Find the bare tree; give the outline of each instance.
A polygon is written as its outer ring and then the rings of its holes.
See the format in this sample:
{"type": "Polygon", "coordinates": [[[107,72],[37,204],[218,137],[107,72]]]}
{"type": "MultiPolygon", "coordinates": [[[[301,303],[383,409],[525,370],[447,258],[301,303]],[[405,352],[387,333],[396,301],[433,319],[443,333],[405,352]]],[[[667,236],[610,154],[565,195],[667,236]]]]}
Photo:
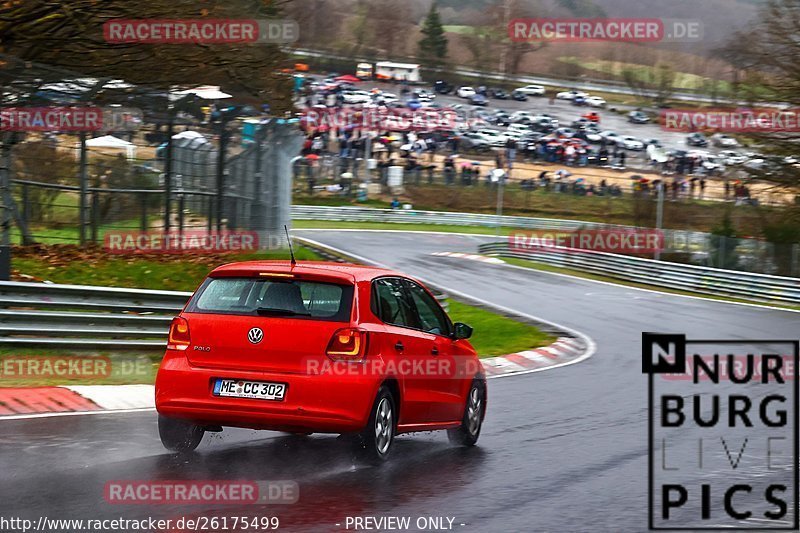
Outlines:
{"type": "Polygon", "coordinates": [[[266,18],[278,16],[286,0],[210,0],[201,4],[166,0],[149,0],[145,2],[132,2],[128,0],[71,0],[67,2],[27,2],[11,1],[0,4],[0,34],[2,38],[2,52],[23,59],[65,68],[90,75],[121,78],[132,83],[164,88],[175,85],[224,84],[228,90],[263,101],[268,99],[275,110],[290,109],[291,82],[278,71],[288,65],[288,59],[275,44],[237,44],[215,45],[195,44],[171,45],[129,43],[110,43],[104,38],[103,23],[113,19],[177,19],[266,18]]]}
{"type": "Polygon", "coordinates": [[[375,48],[382,49],[387,57],[405,57],[408,53],[409,36],[416,33],[416,25],[411,19],[410,14],[403,9],[399,9],[396,0],[371,0],[369,3],[371,34],[372,43],[375,48]]]}
{"type": "Polygon", "coordinates": [[[460,41],[470,54],[472,59],[471,64],[477,69],[483,71],[490,69],[492,58],[492,53],[491,40],[484,32],[473,29],[473,31],[459,35],[460,41]]]}
{"type": "Polygon", "coordinates": [[[515,74],[519,72],[522,63],[527,55],[543,49],[548,44],[544,41],[515,41],[510,38],[508,31],[509,22],[514,19],[534,16],[542,11],[539,2],[523,2],[519,0],[495,0],[494,4],[487,10],[491,21],[492,31],[488,33],[493,37],[499,48],[499,70],[504,74],[515,74]]]}
{"type": "Polygon", "coordinates": [[[663,104],[674,94],[675,88],[675,72],[673,68],[669,63],[661,62],[652,67],[625,67],[622,71],[622,77],[626,84],[638,98],[643,100],[652,96],[653,100],[658,104],[663,104]]]}
{"type": "Polygon", "coordinates": [[[286,15],[298,23],[301,30],[298,42],[309,47],[320,48],[329,48],[337,41],[344,19],[342,10],[346,10],[347,6],[328,0],[293,0],[288,2],[285,8],[286,15]]]}
{"type": "MultiPolygon", "coordinates": [[[[778,128],[782,124],[773,122],[769,130],[749,135],[749,141],[757,144],[760,150],[767,155],[766,164],[758,169],[748,169],[751,178],[761,179],[772,184],[777,192],[788,192],[795,196],[795,201],[781,210],[762,210],[761,233],[769,241],[777,244],[775,260],[784,271],[794,252],[788,251],[800,245],[800,203],[798,193],[800,174],[796,158],[800,155],[800,130],[796,127],[800,105],[800,65],[796,59],[800,54],[800,4],[795,0],[770,0],[761,13],[760,20],[750,29],[735,35],[727,47],[718,52],[745,74],[738,87],[755,105],[782,103],[789,114],[785,115],[786,126],[778,128]]],[[[773,106],[774,117],[780,117],[773,106]]]]}
{"type": "MultiPolygon", "coordinates": [[[[794,0],[770,0],[762,11],[760,19],[753,27],[734,36],[726,48],[719,50],[719,54],[731,62],[733,66],[745,74],[739,85],[740,92],[755,105],[779,102],[788,110],[796,113],[800,106],[800,63],[796,60],[800,53],[800,4],[794,0]]],[[[793,161],[800,153],[800,131],[796,128],[773,128],[750,135],[753,142],[761,146],[763,151],[771,156],[771,164],[753,173],[756,177],[762,177],[795,191],[800,182],[800,170],[793,161]]]]}

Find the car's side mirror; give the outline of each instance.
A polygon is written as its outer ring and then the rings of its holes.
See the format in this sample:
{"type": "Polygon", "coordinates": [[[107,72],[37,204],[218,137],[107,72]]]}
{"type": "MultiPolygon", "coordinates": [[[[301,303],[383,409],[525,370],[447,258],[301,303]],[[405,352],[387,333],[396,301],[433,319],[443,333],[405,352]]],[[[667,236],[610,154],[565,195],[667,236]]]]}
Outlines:
{"type": "Polygon", "coordinates": [[[467,339],[471,337],[473,333],[473,328],[468,325],[464,323],[458,322],[454,324],[453,338],[457,340],[463,339],[467,339]]]}

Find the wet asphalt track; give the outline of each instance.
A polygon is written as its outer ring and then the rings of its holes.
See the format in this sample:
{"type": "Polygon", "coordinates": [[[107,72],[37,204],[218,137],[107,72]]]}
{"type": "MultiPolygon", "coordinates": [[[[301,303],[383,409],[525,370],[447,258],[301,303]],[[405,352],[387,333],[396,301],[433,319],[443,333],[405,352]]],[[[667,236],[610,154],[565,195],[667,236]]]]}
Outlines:
{"type": "Polygon", "coordinates": [[[685,332],[689,338],[797,338],[800,314],[665,295],[473,261],[431,256],[434,251],[474,251],[481,237],[418,234],[303,230],[295,233],[344,249],[446,287],[580,330],[597,342],[597,353],[587,361],[560,369],[490,381],[488,415],[478,447],[469,450],[450,447],[443,432],[400,437],[390,463],[380,468],[354,466],[345,443],[331,436],[303,438],[233,429],[206,438],[196,454],[185,459],[166,454],[159,443],[154,412],[1,421],[0,445],[0,516],[68,518],[277,515],[284,531],[342,531],[346,516],[446,516],[455,518],[455,531],[643,531],[647,529],[647,430],[646,381],[641,372],[641,331],[685,332]],[[299,482],[301,498],[296,505],[271,507],[187,506],[183,508],[109,505],[103,501],[103,485],[110,480],[139,479],[291,479],[299,482]]]}

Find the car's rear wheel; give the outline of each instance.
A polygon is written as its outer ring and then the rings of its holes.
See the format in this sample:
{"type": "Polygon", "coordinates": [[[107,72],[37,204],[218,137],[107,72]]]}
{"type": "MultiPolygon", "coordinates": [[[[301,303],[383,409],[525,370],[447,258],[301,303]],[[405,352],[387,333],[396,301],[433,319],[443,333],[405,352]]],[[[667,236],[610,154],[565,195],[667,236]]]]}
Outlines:
{"type": "Polygon", "coordinates": [[[373,464],[380,464],[388,458],[393,441],[396,427],[396,416],[395,401],[388,387],[382,386],[378,391],[368,422],[356,441],[357,450],[358,454],[363,461],[373,464]]]}
{"type": "Polygon", "coordinates": [[[170,418],[160,415],[158,421],[159,435],[162,443],[168,450],[176,452],[188,452],[196,449],[203,437],[204,433],[204,428],[188,421],[170,418]]]}
{"type": "Polygon", "coordinates": [[[478,380],[474,380],[468,393],[461,425],[457,428],[448,430],[448,437],[451,443],[463,446],[474,446],[478,439],[480,433],[485,412],[486,389],[485,382],[478,380]]]}

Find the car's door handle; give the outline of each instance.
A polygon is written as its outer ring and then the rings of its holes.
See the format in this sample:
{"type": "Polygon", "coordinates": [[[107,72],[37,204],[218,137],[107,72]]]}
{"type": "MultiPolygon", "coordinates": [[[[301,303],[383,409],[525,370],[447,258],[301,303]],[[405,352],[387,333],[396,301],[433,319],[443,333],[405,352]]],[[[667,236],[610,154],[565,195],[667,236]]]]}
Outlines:
{"type": "Polygon", "coordinates": [[[400,341],[398,341],[395,345],[394,347],[396,351],[401,352],[404,350],[404,346],[402,342],[400,341]]]}
{"type": "Polygon", "coordinates": [[[431,354],[438,357],[439,353],[438,347],[434,346],[431,350],[431,354]]]}

